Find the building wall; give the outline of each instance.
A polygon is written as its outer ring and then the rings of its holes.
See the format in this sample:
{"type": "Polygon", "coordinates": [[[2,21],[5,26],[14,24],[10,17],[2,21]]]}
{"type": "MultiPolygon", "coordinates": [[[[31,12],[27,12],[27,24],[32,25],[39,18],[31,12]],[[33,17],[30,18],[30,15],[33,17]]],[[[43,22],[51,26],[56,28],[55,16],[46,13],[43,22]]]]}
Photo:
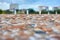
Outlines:
{"type": "Polygon", "coordinates": [[[46,6],[39,6],[39,10],[48,9],[48,7],[46,6]]]}
{"type": "Polygon", "coordinates": [[[10,10],[12,10],[19,9],[19,5],[17,4],[10,4],[10,10]]]}

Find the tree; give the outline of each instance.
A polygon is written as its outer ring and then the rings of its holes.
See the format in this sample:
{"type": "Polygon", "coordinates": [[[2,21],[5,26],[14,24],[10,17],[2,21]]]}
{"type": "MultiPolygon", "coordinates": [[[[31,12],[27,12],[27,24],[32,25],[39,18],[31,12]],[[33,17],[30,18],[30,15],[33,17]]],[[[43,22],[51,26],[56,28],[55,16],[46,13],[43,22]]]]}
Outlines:
{"type": "Polygon", "coordinates": [[[12,14],[13,12],[14,11],[6,10],[3,12],[6,14],[12,14]]]}
{"type": "Polygon", "coordinates": [[[49,10],[50,15],[51,14],[55,14],[55,13],[53,10],[49,10]]]}
{"type": "Polygon", "coordinates": [[[60,14],[60,8],[56,7],[54,7],[54,13],[59,14],[60,14]]]}
{"type": "Polygon", "coordinates": [[[60,14],[60,9],[59,10],[58,8],[57,13],[60,14]]]}
{"type": "Polygon", "coordinates": [[[0,9],[0,13],[1,15],[3,11],[0,9]]]}
{"type": "Polygon", "coordinates": [[[45,9],[41,11],[41,14],[47,14],[49,12],[45,9]]]}
{"type": "Polygon", "coordinates": [[[18,14],[20,10],[18,9],[16,9],[16,13],[18,14]]]}
{"type": "Polygon", "coordinates": [[[30,14],[35,14],[36,12],[36,11],[30,8],[28,10],[30,14]]]}

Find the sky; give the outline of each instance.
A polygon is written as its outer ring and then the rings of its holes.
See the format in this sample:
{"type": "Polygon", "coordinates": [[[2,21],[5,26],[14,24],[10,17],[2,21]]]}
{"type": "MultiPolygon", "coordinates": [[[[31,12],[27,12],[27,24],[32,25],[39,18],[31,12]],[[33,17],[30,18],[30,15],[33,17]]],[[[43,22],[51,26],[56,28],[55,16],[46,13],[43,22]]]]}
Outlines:
{"type": "Polygon", "coordinates": [[[9,9],[9,5],[12,3],[16,3],[19,4],[19,9],[24,9],[33,8],[34,10],[38,10],[38,6],[50,6],[48,7],[60,6],[60,0],[0,0],[0,9],[7,10],[5,9],[9,9]]]}

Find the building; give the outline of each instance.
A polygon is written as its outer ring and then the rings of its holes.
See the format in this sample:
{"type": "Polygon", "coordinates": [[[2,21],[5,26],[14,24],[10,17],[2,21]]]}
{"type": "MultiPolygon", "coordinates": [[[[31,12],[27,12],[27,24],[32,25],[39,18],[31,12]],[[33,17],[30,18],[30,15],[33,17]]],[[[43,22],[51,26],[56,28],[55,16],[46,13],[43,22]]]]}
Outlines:
{"type": "Polygon", "coordinates": [[[27,9],[21,9],[17,12],[20,14],[25,14],[26,10],[27,9]]]}
{"type": "Polygon", "coordinates": [[[58,9],[60,9],[60,6],[58,6],[58,9]]]}
{"type": "Polygon", "coordinates": [[[60,9],[60,6],[56,6],[58,7],[53,7],[53,11],[54,10],[60,9]]]}
{"type": "Polygon", "coordinates": [[[10,4],[10,10],[15,12],[13,13],[16,14],[16,10],[19,9],[19,5],[15,3],[11,3],[13,4],[10,4]]]}
{"type": "Polygon", "coordinates": [[[54,13],[57,14],[58,14],[57,10],[60,9],[60,6],[56,6],[58,7],[53,7],[53,10],[57,11],[54,13]]]}
{"type": "Polygon", "coordinates": [[[26,14],[28,15],[29,14],[29,10],[27,9],[19,9],[21,10],[17,13],[26,14]]]}
{"type": "Polygon", "coordinates": [[[39,6],[39,14],[41,14],[41,11],[44,10],[48,10],[49,9],[48,6],[39,6]]]}

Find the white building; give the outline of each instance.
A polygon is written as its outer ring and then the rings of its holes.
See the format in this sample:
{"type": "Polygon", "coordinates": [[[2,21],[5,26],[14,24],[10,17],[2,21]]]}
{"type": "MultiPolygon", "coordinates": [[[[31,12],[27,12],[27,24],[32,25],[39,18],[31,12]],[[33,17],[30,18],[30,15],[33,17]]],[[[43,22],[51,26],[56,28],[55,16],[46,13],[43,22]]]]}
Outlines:
{"type": "Polygon", "coordinates": [[[60,9],[60,6],[56,6],[58,7],[53,7],[53,10],[56,10],[55,14],[58,14],[57,9],[60,9]]]}
{"type": "Polygon", "coordinates": [[[19,5],[15,3],[11,3],[13,4],[10,4],[10,10],[15,12],[13,13],[16,14],[16,10],[19,9],[19,5]]]}
{"type": "MultiPolygon", "coordinates": [[[[56,10],[59,8],[57,7],[53,7],[53,10],[56,10]]],[[[57,11],[54,13],[57,14],[58,14],[57,11]]]]}
{"type": "Polygon", "coordinates": [[[46,6],[39,6],[39,14],[41,14],[41,11],[45,9],[48,10],[48,7],[46,6]]]}

